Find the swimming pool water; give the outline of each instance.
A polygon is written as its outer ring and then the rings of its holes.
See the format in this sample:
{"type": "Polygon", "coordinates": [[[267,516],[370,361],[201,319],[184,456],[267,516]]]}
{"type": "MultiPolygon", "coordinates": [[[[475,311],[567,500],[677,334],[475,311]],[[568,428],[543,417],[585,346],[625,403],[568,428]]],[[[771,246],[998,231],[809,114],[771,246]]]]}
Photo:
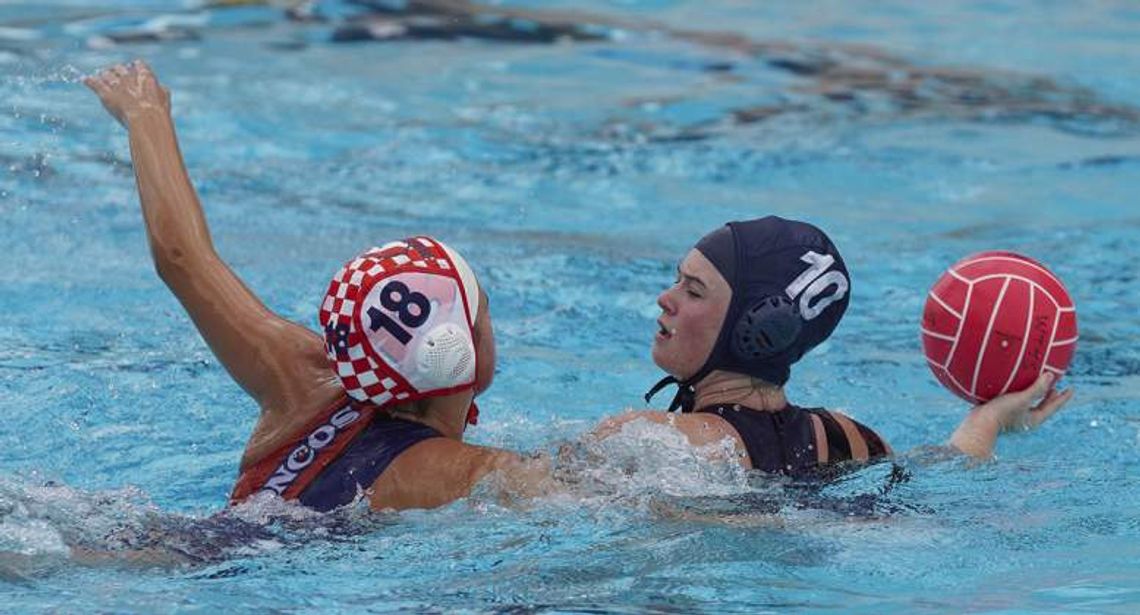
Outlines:
{"type": "Polygon", "coordinates": [[[731,31],[766,44],[748,54],[626,24],[597,42],[515,43],[475,39],[332,43],[334,31],[363,11],[358,2],[317,2],[324,22],[297,22],[271,7],[203,8],[168,2],[53,2],[0,6],[0,289],[0,581],[8,610],[139,612],[194,610],[755,612],[785,610],[856,612],[1134,612],[1140,602],[1140,413],[1140,295],[1137,290],[1140,175],[1140,12],[1128,2],[813,2],[660,1],[508,3],[513,6],[569,8],[686,30],[731,31]],[[134,56],[146,58],[171,90],[182,147],[222,255],[274,310],[312,327],[326,279],[347,256],[389,238],[427,231],[460,247],[490,290],[501,362],[473,442],[554,454],[606,415],[634,406],[659,374],[648,358],[657,295],[692,242],[725,220],[776,214],[811,220],[829,231],[852,269],[853,302],[836,335],[796,367],[788,395],[799,404],[838,407],[878,429],[899,452],[944,442],[966,409],[931,378],[919,349],[918,320],[926,290],[948,264],[974,250],[1009,248],[1040,258],[1063,278],[1077,301],[1082,336],[1068,381],[1077,399],[1038,433],[1003,437],[997,462],[977,466],[922,453],[901,457],[902,477],[883,464],[850,475],[810,502],[789,487],[700,461],[662,431],[639,427],[601,450],[562,453],[560,471],[577,486],[567,495],[506,504],[483,492],[444,509],[381,516],[353,510],[330,522],[264,502],[235,513],[275,537],[193,566],[84,565],[67,558],[67,543],[114,549],[158,526],[167,542],[192,548],[195,523],[221,511],[257,411],[218,365],[150,267],[124,134],[77,81],[82,74],[134,56]]]}

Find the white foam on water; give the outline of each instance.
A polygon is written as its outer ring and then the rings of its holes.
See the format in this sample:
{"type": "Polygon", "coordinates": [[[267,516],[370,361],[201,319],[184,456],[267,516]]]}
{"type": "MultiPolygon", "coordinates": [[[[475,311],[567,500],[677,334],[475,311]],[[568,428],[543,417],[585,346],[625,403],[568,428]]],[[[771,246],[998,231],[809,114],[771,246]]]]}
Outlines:
{"type": "Polygon", "coordinates": [[[649,499],[658,497],[727,496],[751,491],[745,470],[736,460],[732,440],[727,440],[702,447],[692,447],[684,435],[672,427],[644,420],[634,420],[622,426],[622,431],[599,441],[589,437],[563,446],[555,462],[555,477],[566,491],[558,497],[580,504],[629,506],[632,499],[647,505],[649,499]]]}

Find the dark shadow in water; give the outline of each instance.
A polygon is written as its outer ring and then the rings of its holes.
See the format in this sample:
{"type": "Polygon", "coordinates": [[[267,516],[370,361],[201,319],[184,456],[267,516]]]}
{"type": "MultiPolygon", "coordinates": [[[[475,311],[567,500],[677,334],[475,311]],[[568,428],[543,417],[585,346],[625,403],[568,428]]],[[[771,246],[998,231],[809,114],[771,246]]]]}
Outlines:
{"type": "MultiPolygon", "coordinates": [[[[635,19],[598,13],[501,7],[460,0],[348,0],[325,3],[297,2],[281,3],[218,0],[196,10],[155,12],[136,9],[98,16],[107,25],[97,28],[87,43],[97,46],[195,40],[215,31],[277,28],[283,20],[302,30],[270,47],[295,51],[322,37],[331,44],[403,41],[480,40],[495,44],[547,45],[561,42],[606,43],[620,50],[636,49],[640,43],[660,37],[683,42],[717,57],[696,62],[675,56],[657,59],[662,68],[690,71],[695,67],[737,87],[752,71],[775,71],[793,78],[785,91],[765,94],[766,103],[736,106],[715,120],[676,125],[655,120],[630,132],[627,122],[615,120],[602,134],[610,138],[671,142],[709,139],[740,126],[766,123],[784,117],[818,121],[891,121],[901,118],[932,118],[987,123],[1043,123],[1061,131],[1092,136],[1140,133],[1140,109],[1103,101],[1091,90],[1061,83],[1048,77],[985,68],[921,65],[869,44],[756,40],[735,32],[702,31],[680,28],[650,19],[635,19]],[[141,19],[150,16],[192,16],[204,19],[141,19]]],[[[630,107],[652,104],[666,107],[687,101],[689,93],[660,97],[631,97],[630,107]]],[[[44,15],[20,27],[48,27],[61,22],[91,20],[91,12],[69,14],[53,22],[44,15]]],[[[645,57],[622,59],[619,51],[612,60],[645,63],[645,57]]],[[[28,44],[1,43],[25,53],[28,44]]]]}
{"type": "Polygon", "coordinates": [[[154,511],[137,518],[132,518],[101,536],[72,535],[68,540],[73,563],[77,565],[191,569],[208,578],[220,578],[238,576],[258,567],[254,558],[279,551],[323,544],[350,543],[390,526],[398,521],[394,515],[351,507],[331,513],[293,516],[284,514],[251,521],[230,509],[201,518],[154,511]]]}
{"type": "MultiPolygon", "coordinates": [[[[922,66],[871,45],[819,42],[755,41],[737,33],[688,30],[649,20],[634,20],[599,14],[492,7],[463,0],[412,0],[397,3],[380,0],[356,0],[348,3],[368,9],[335,28],[332,41],[451,40],[463,38],[536,44],[573,40],[588,42],[614,40],[617,32],[658,33],[709,49],[730,53],[731,58],[700,64],[706,72],[728,74],[749,67],[748,59],[799,79],[788,93],[814,102],[794,100],[732,109],[720,120],[679,128],[659,127],[647,136],[664,141],[687,141],[711,137],[724,128],[765,122],[784,115],[804,114],[855,117],[931,117],[982,122],[1015,122],[1044,121],[1063,131],[1096,135],[1100,134],[1135,133],[1140,123],[1140,109],[1102,102],[1091,90],[1063,85],[1046,77],[986,69],[922,66]]],[[[663,99],[639,99],[630,104],[676,104],[678,98],[663,99]]],[[[664,66],[677,66],[674,60],[665,60],[664,66]]]]}
{"type": "MultiPolygon", "coordinates": [[[[855,520],[875,520],[901,514],[934,514],[933,510],[923,505],[909,502],[894,493],[895,488],[912,480],[912,473],[904,466],[891,460],[872,464],[837,464],[827,468],[815,477],[808,480],[780,481],[778,490],[762,488],[756,491],[725,496],[702,496],[659,499],[657,511],[681,519],[736,523],[751,517],[772,516],[791,511],[813,511],[855,520]],[[880,476],[883,470],[889,467],[886,476],[880,476]]],[[[756,472],[751,480],[759,487],[772,486],[773,476],[756,472]]]]}

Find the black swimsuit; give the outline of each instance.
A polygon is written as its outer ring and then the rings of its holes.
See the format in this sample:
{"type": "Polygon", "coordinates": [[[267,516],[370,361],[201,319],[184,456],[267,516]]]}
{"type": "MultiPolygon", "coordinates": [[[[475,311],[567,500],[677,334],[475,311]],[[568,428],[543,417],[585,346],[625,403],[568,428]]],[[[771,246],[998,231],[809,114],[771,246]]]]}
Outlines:
{"type": "Polygon", "coordinates": [[[819,408],[801,408],[790,404],[778,412],[760,411],[738,405],[724,404],[702,408],[696,412],[716,414],[728,422],[737,432],[744,443],[754,469],[797,477],[814,474],[823,466],[851,460],[863,461],[889,455],[890,450],[881,438],[871,429],[847,417],[819,408]]]}

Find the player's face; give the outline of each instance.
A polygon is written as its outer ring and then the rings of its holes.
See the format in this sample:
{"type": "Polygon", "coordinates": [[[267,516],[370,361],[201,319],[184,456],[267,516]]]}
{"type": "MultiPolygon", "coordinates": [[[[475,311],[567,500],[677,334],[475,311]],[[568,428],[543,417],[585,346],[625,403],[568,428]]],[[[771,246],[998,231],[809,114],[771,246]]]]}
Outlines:
{"type": "Polygon", "coordinates": [[[732,291],[728,283],[714,266],[701,252],[693,249],[679,265],[676,282],[659,295],[657,302],[662,311],[652,349],[653,361],[666,372],[682,380],[694,375],[706,361],[712,351],[722,327],[732,296],[732,291]]]}

